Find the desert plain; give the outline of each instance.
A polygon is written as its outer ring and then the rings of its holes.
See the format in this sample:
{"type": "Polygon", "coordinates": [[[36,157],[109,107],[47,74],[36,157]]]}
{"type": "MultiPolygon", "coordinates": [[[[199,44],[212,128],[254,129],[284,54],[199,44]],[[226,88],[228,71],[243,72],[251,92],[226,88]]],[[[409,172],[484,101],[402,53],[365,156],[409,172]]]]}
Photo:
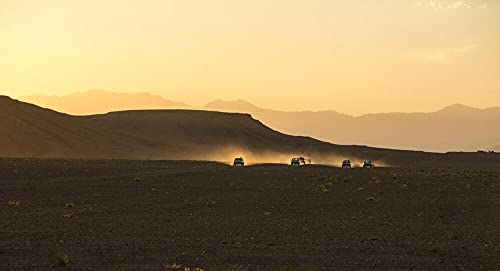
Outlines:
{"type": "Polygon", "coordinates": [[[0,159],[0,269],[7,270],[340,270],[499,270],[500,263],[500,167],[473,165],[466,167],[402,167],[365,169],[361,168],[345,169],[330,166],[310,165],[299,167],[277,164],[258,164],[242,168],[233,168],[225,164],[213,162],[178,161],[33,159],[0,159]]]}

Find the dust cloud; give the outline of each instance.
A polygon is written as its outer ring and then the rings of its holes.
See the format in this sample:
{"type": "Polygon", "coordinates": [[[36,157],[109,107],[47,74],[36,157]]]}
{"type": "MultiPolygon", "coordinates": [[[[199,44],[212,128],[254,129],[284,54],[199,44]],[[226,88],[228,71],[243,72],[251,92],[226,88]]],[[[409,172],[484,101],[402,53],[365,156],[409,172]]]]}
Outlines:
{"type": "MultiPolygon", "coordinates": [[[[307,152],[301,152],[257,151],[245,148],[235,146],[219,147],[216,151],[209,151],[202,154],[195,155],[196,159],[214,161],[227,164],[232,166],[234,158],[243,157],[247,165],[270,164],[290,164],[292,158],[297,157],[305,157],[308,164],[323,165],[337,167],[341,167],[343,161],[348,159],[352,161],[354,167],[362,167],[363,161],[370,158],[363,158],[352,155],[344,155],[307,152]]],[[[384,162],[372,159],[377,167],[385,167],[389,165],[384,162]]]]}

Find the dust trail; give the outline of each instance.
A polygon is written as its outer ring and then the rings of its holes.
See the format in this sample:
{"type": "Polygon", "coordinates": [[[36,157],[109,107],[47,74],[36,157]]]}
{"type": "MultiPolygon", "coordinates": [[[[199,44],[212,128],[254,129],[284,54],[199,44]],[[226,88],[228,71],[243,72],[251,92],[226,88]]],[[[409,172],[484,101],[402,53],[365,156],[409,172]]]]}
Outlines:
{"type": "Polygon", "coordinates": [[[215,151],[211,150],[203,153],[197,153],[192,155],[194,159],[215,161],[227,164],[232,166],[234,158],[243,157],[247,165],[252,165],[268,163],[279,164],[290,164],[292,158],[297,157],[304,157],[308,163],[320,165],[324,165],[336,167],[341,167],[343,161],[348,159],[352,161],[354,167],[362,167],[364,160],[370,160],[374,161],[375,165],[379,167],[389,166],[381,160],[372,159],[368,157],[359,157],[355,155],[342,154],[342,155],[334,153],[329,154],[313,152],[273,151],[256,151],[249,148],[237,146],[223,146],[225,147],[220,147],[215,151]]]}

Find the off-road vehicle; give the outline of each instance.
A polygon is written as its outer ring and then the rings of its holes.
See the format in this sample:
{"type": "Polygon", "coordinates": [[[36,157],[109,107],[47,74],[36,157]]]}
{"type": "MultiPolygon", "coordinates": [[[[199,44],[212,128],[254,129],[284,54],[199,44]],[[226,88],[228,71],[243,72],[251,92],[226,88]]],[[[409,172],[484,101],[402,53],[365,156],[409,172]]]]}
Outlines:
{"type": "Polygon", "coordinates": [[[342,168],[351,168],[351,161],[349,160],[344,160],[342,163],[342,168]]]}
{"type": "Polygon", "coordinates": [[[299,157],[298,159],[301,165],[306,165],[306,159],[303,157],[299,157]]]}
{"type": "Polygon", "coordinates": [[[301,162],[299,158],[292,158],[291,162],[291,166],[301,166],[301,162]]]}
{"type": "Polygon", "coordinates": [[[233,165],[234,167],[241,166],[245,166],[245,164],[244,159],[240,157],[241,158],[235,158],[234,161],[233,165]]]}
{"type": "Polygon", "coordinates": [[[363,168],[371,168],[375,167],[374,163],[373,162],[369,160],[365,160],[363,164],[363,168]]]}
{"type": "Polygon", "coordinates": [[[297,158],[292,158],[291,163],[292,166],[299,166],[306,165],[307,163],[307,162],[306,158],[302,157],[295,157],[297,158]]]}

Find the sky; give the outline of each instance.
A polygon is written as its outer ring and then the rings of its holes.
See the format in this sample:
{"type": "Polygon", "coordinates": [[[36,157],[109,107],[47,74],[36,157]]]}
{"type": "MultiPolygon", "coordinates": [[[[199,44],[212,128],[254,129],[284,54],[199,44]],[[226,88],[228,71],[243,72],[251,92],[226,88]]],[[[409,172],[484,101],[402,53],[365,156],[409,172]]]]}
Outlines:
{"type": "Polygon", "coordinates": [[[500,106],[500,2],[490,0],[451,1],[439,0],[209,0],[44,0],[0,0],[0,93],[15,98],[36,93],[59,95],[91,89],[101,89],[120,92],[149,92],[198,106],[216,99],[244,99],[263,107],[281,110],[320,110],[331,109],[350,114],[389,112],[420,112],[433,111],[451,104],[460,103],[478,107],[500,106]]]}

